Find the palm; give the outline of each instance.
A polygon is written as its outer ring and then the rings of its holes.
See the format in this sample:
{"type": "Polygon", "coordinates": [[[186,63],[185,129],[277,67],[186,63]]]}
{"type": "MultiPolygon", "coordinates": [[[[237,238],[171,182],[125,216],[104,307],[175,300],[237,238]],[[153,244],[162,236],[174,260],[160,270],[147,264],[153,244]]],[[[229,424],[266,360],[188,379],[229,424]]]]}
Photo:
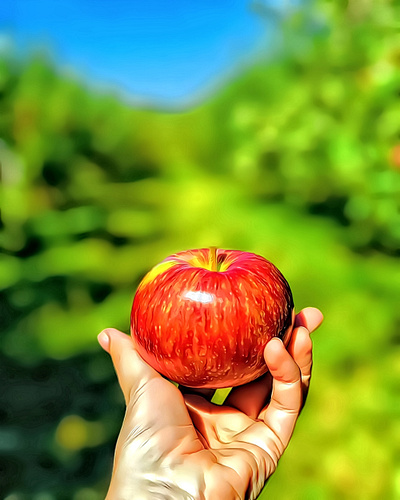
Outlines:
{"type": "Polygon", "coordinates": [[[203,447],[209,455],[208,459],[213,465],[210,471],[211,478],[209,482],[218,485],[218,493],[220,498],[230,498],[228,490],[232,489],[238,494],[239,498],[256,498],[264,485],[267,478],[274,472],[279,458],[284,450],[284,446],[273,430],[265,424],[263,419],[254,419],[240,411],[226,406],[216,407],[198,396],[189,396],[187,400],[188,409],[203,447]]]}

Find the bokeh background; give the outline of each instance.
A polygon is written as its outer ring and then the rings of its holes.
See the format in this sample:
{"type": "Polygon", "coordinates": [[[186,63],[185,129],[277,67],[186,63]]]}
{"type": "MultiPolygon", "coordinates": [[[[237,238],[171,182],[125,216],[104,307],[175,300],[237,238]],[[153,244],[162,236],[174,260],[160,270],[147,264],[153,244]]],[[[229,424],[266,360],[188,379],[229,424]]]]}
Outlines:
{"type": "MultiPolygon", "coordinates": [[[[314,336],[315,360],[312,389],[292,442],[260,498],[381,500],[400,498],[400,83],[400,7],[395,0],[318,1],[277,15],[273,51],[261,43],[256,57],[188,106],[163,97],[165,105],[145,106],[129,102],[128,93],[102,90],[63,70],[45,50],[21,56],[3,42],[0,58],[1,255],[0,259],[1,317],[0,370],[0,497],[9,500],[99,500],[105,497],[116,439],[125,409],[109,357],[97,346],[96,333],[110,325],[128,332],[129,313],[136,286],[147,270],[166,256],[179,250],[214,245],[263,254],[280,268],[292,286],[297,310],[310,304],[322,309],[326,322],[314,336]]],[[[270,21],[271,11],[260,2],[252,5],[254,14],[270,21]]]]}

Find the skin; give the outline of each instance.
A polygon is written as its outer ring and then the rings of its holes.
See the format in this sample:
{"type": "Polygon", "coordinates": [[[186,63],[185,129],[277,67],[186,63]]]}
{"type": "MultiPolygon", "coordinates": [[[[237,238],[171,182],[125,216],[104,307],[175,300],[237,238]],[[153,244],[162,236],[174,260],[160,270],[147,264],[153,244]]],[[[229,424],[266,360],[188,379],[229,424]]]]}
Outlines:
{"type": "Polygon", "coordinates": [[[264,358],[270,372],[253,382],[233,389],[224,404],[220,406],[210,403],[212,391],[204,391],[201,395],[194,389],[179,389],[161,376],[140,357],[130,337],[114,329],[103,330],[98,337],[100,344],[111,356],[126,403],[126,414],[116,446],[112,477],[106,500],[211,500],[256,499],[269,476],[275,471],[278,461],[287,447],[308,392],[312,365],[312,343],[310,335],[323,321],[322,313],[316,308],[306,308],[296,315],[295,325],[289,345],[285,348],[281,340],[274,338],[265,347],[264,358]]]}

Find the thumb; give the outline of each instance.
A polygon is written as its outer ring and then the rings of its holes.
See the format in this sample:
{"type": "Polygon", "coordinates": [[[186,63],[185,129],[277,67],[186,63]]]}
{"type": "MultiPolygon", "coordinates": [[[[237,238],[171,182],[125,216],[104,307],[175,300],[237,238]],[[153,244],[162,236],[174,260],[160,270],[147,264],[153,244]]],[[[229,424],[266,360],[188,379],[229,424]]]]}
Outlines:
{"type": "Polygon", "coordinates": [[[162,377],[142,359],[135,348],[132,338],[124,333],[113,328],[109,328],[102,331],[98,336],[98,341],[102,348],[110,354],[122,392],[123,392],[126,404],[128,405],[132,394],[136,393],[142,387],[151,379],[157,377],[162,377]]]}

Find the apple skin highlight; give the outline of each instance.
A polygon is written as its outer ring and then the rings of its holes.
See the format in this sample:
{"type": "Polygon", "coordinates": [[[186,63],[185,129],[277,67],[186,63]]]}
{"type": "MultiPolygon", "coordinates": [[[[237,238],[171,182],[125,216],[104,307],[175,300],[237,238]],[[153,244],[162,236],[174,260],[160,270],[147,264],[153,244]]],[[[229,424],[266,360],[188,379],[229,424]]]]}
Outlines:
{"type": "Polygon", "coordinates": [[[152,269],[142,280],[134,298],[131,314],[131,333],[138,351],[144,360],[164,376],[184,386],[200,388],[221,388],[238,386],[252,381],[267,372],[263,354],[267,342],[274,337],[280,337],[287,346],[293,326],[294,312],[293,298],[289,285],[281,273],[271,262],[256,254],[236,250],[210,249],[206,248],[180,252],[170,256],[152,269]]]}

